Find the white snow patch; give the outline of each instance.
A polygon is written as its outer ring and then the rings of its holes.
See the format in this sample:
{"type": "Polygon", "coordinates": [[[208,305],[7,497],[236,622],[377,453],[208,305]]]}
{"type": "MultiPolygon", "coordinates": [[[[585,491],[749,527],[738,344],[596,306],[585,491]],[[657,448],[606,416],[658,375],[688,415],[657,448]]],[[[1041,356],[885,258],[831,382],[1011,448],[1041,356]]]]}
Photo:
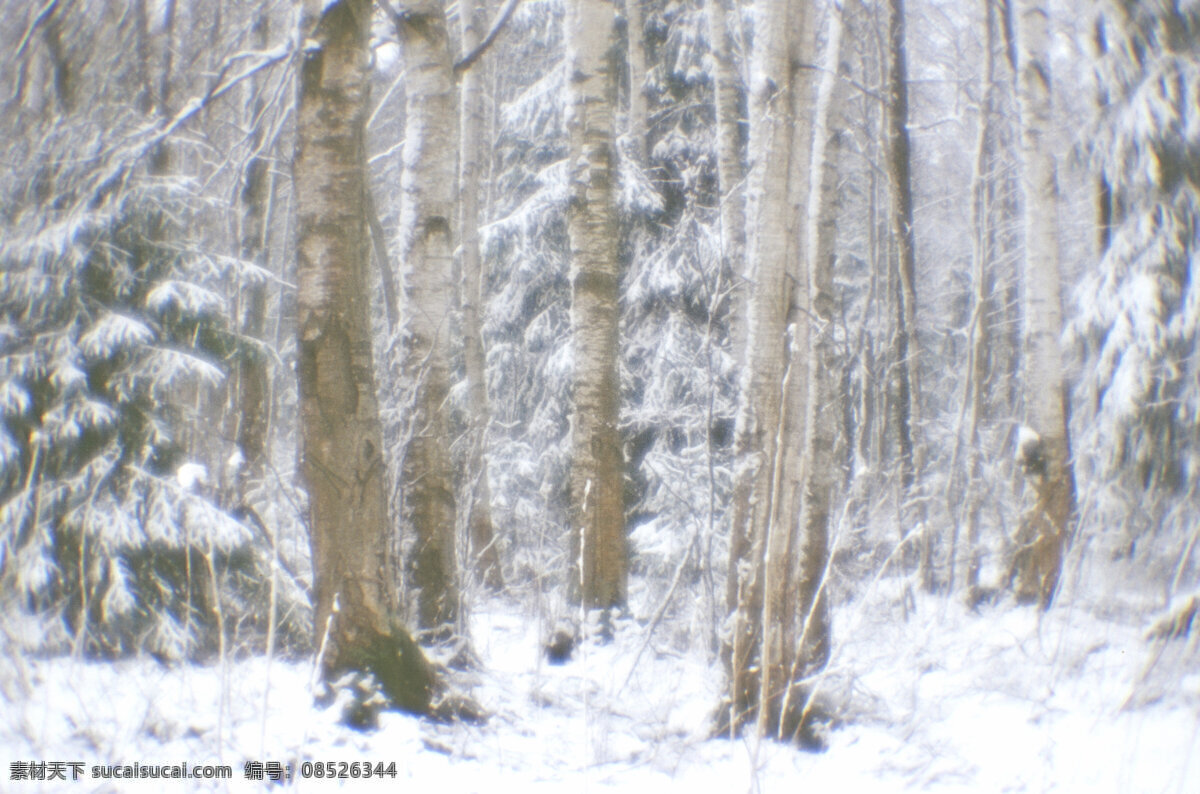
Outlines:
{"type": "MultiPolygon", "coordinates": [[[[553,620],[520,614],[508,604],[492,603],[472,615],[471,636],[484,668],[471,674],[474,697],[492,714],[486,725],[438,724],[401,714],[384,713],[378,732],[359,733],[339,725],[337,709],[315,707],[308,689],[310,663],[251,657],[221,664],[166,667],[147,659],[105,664],[66,659],[25,659],[0,666],[0,685],[10,701],[0,713],[0,745],[9,761],[81,760],[89,774],[92,765],[126,762],[230,764],[234,781],[192,781],[191,791],[259,791],[243,777],[246,761],[282,762],[297,775],[303,761],[395,762],[398,776],[358,786],[444,793],[486,791],[649,791],[658,792],[793,791],[1020,791],[1099,792],[1200,790],[1200,688],[1194,674],[1149,703],[1130,699],[1154,650],[1141,637],[1141,625],[1101,619],[1082,607],[1058,607],[1044,617],[1029,609],[997,608],[977,615],[942,599],[921,600],[905,621],[892,582],[884,581],[867,596],[838,610],[834,630],[840,642],[821,686],[846,719],[830,733],[830,749],[817,755],[767,741],[710,739],[711,716],[723,683],[719,667],[704,647],[667,619],[649,639],[643,621],[622,620],[611,644],[585,642],[563,666],[549,666],[540,651],[553,620]]],[[[300,790],[331,788],[357,781],[297,780],[300,790]]],[[[30,783],[20,790],[55,791],[30,783]]]]}
{"type": "Polygon", "coordinates": [[[90,358],[106,357],[126,349],[150,343],[154,338],[154,332],[139,320],[117,313],[107,313],[84,334],[79,342],[79,349],[90,358]]]}
{"type": "Polygon", "coordinates": [[[1017,443],[1018,449],[1025,449],[1037,444],[1041,441],[1041,437],[1036,431],[1029,427],[1023,425],[1019,427],[1017,434],[1017,443]]]}
{"type": "Polygon", "coordinates": [[[207,485],[209,481],[208,474],[206,467],[201,464],[193,462],[187,462],[180,465],[176,472],[176,478],[179,485],[184,491],[190,491],[198,485],[203,486],[207,485]]]}

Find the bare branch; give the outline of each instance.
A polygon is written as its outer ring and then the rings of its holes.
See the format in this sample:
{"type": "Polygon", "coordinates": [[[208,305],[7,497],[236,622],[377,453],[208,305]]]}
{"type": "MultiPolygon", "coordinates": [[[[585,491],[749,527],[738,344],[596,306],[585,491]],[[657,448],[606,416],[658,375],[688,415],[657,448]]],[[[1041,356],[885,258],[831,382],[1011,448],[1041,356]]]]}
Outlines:
{"type": "Polygon", "coordinates": [[[204,94],[188,100],[178,112],[147,131],[145,138],[134,143],[118,147],[108,153],[109,167],[97,176],[92,194],[95,201],[101,200],[109,187],[124,176],[137,162],[213,102],[244,81],[261,71],[290,58],[293,54],[292,45],[283,45],[272,50],[234,55],[226,61],[204,94]],[[256,62],[232,77],[226,77],[236,62],[256,57],[256,62]]]}
{"type": "Polygon", "coordinates": [[[59,0],[48,0],[35,16],[27,28],[18,45],[14,57],[19,58],[22,54],[30,39],[39,26],[50,16],[59,0]]]}
{"type": "Polygon", "coordinates": [[[500,34],[521,0],[509,0],[499,14],[486,35],[476,48],[455,63],[453,68],[456,76],[470,68],[486,51],[500,34]]]}

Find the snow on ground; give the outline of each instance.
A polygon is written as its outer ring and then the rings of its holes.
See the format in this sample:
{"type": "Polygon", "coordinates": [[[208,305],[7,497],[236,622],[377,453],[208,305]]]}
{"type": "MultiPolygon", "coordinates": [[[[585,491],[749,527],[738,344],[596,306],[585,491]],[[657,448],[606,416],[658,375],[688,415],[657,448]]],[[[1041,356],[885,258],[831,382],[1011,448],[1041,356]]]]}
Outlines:
{"type": "MultiPolygon", "coordinates": [[[[822,689],[848,720],[830,733],[828,751],[815,755],[770,742],[709,740],[710,714],[722,684],[718,665],[668,621],[658,627],[634,669],[646,626],[629,620],[609,645],[586,645],[567,665],[549,666],[539,652],[546,625],[500,603],[474,615],[471,634],[485,669],[473,673],[474,695],[493,715],[485,725],[437,724],[398,714],[384,714],[378,732],[362,734],[338,725],[336,710],[312,706],[309,665],[253,657],[227,665],[165,667],[150,659],[106,664],[66,659],[26,660],[0,671],[0,688],[7,702],[0,718],[0,791],[244,791],[266,786],[243,778],[246,761],[290,763],[295,776],[304,760],[396,762],[396,780],[343,781],[369,791],[562,791],[741,792],[745,791],[1200,792],[1200,657],[1194,640],[1156,646],[1145,643],[1143,618],[1063,605],[1042,618],[1032,609],[989,606],[976,615],[945,599],[919,599],[915,610],[884,588],[839,610],[835,623],[839,645],[822,689]],[[85,778],[95,763],[230,764],[233,782],[86,781],[46,784],[10,780],[13,761],[83,761],[85,778]]],[[[292,779],[295,790],[329,790],[336,782],[292,779]]]]}

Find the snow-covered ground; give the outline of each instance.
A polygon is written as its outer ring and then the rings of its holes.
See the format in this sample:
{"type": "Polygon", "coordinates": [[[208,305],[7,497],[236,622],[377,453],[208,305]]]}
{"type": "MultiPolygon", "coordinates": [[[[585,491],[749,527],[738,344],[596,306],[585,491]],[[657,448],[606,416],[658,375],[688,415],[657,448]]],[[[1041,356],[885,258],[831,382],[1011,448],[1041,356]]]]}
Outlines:
{"type": "Polygon", "coordinates": [[[699,643],[665,620],[647,643],[644,624],[622,624],[613,643],[583,647],[565,666],[547,665],[540,653],[546,625],[499,602],[473,616],[472,635],[483,669],[472,674],[474,697],[492,713],[486,725],[438,724],[398,714],[383,714],[379,731],[363,734],[338,725],[337,710],[312,706],[309,665],[254,657],[222,665],[165,667],[152,660],[105,664],[65,659],[25,660],[0,672],[6,704],[0,717],[0,791],[250,790],[267,785],[244,779],[246,761],[289,763],[296,789],[328,789],[338,782],[296,778],[304,761],[396,763],[396,780],[341,781],[363,789],[431,792],[560,791],[740,792],[745,791],[1200,792],[1200,658],[1194,638],[1158,646],[1144,640],[1145,615],[1136,610],[1064,605],[1040,618],[1034,609],[989,606],[976,615],[943,598],[920,599],[906,616],[901,599],[879,586],[869,598],[845,605],[836,615],[837,651],[822,689],[847,720],[829,733],[829,750],[815,755],[767,741],[709,739],[711,709],[719,699],[720,665],[707,658],[699,643]],[[231,765],[232,783],[91,780],[92,764],[175,763],[231,765]],[[51,784],[10,780],[13,761],[82,761],[85,780],[51,784]]]}

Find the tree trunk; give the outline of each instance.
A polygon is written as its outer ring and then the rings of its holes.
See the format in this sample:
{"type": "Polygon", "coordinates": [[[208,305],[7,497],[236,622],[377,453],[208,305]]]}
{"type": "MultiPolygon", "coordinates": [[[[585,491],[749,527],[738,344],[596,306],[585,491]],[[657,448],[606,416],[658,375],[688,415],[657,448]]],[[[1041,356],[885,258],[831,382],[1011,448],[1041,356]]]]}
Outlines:
{"type": "Polygon", "coordinates": [[[452,222],[455,218],[456,152],[457,137],[453,73],[444,9],[441,0],[409,3],[396,22],[408,72],[405,140],[403,156],[401,227],[402,266],[405,270],[404,319],[407,334],[404,361],[405,382],[413,390],[407,442],[402,467],[405,524],[413,529],[414,545],[407,558],[408,586],[416,592],[417,620],[420,630],[442,638],[453,632],[459,611],[455,565],[456,511],[448,423],[450,321],[454,295],[452,222]]]}
{"type": "Polygon", "coordinates": [[[803,505],[806,475],[804,454],[808,440],[808,415],[810,343],[810,299],[808,218],[813,199],[812,160],[815,106],[819,72],[816,68],[817,27],[815,15],[799,10],[794,12],[792,42],[789,47],[791,104],[792,164],[787,188],[789,209],[795,230],[790,236],[786,256],[790,297],[786,312],[785,378],[771,501],[772,510],[766,527],[764,597],[762,620],[761,688],[759,713],[759,732],[794,735],[799,727],[796,701],[791,695],[799,672],[797,651],[804,615],[798,609],[804,584],[797,566],[802,544],[800,518],[803,505]]]}
{"type": "Polygon", "coordinates": [[[793,601],[786,597],[789,587],[788,560],[797,520],[790,496],[796,473],[789,465],[800,454],[792,442],[803,432],[802,417],[795,409],[794,380],[803,381],[807,373],[792,365],[806,356],[799,318],[804,309],[807,282],[798,282],[790,268],[795,260],[797,220],[794,202],[807,171],[804,148],[806,138],[804,82],[795,78],[794,58],[799,38],[795,30],[805,15],[798,2],[766,5],[756,19],[750,95],[750,137],[746,211],[747,260],[751,268],[747,321],[748,331],[735,440],[738,469],[734,495],[730,566],[734,628],[723,652],[729,680],[729,713],[724,727],[732,732],[755,720],[761,734],[782,730],[781,714],[795,634],[793,601]]]}
{"type": "Polygon", "coordinates": [[[726,9],[723,0],[705,0],[706,24],[714,66],[713,102],[715,115],[721,256],[723,269],[732,276],[730,319],[730,349],[735,356],[741,356],[745,350],[747,327],[746,323],[745,224],[743,189],[744,172],[739,121],[741,114],[738,92],[738,78],[733,59],[726,9]]]}
{"type": "MultiPolygon", "coordinates": [[[[265,355],[259,347],[245,344],[237,362],[236,378],[237,422],[236,442],[244,463],[236,474],[237,502],[245,503],[250,482],[260,480],[264,470],[270,401],[270,387],[265,355]]],[[[254,154],[246,165],[240,198],[243,206],[243,220],[241,248],[243,259],[265,268],[266,238],[273,185],[269,172],[269,161],[262,151],[265,145],[264,128],[260,125],[254,132],[254,154]]],[[[242,289],[241,302],[240,333],[251,340],[262,340],[265,328],[267,284],[257,279],[242,289]]],[[[255,45],[265,51],[269,43],[269,15],[265,10],[260,12],[254,27],[255,45]]],[[[258,118],[263,106],[262,98],[256,97],[252,105],[252,118],[258,118]]]]}
{"type": "Polygon", "coordinates": [[[921,484],[924,453],[921,437],[919,370],[920,354],[916,320],[915,265],[916,256],[911,175],[911,146],[908,131],[908,103],[904,0],[888,0],[889,69],[887,83],[887,117],[888,129],[887,162],[889,174],[891,225],[897,248],[898,297],[899,305],[895,343],[897,382],[896,424],[900,456],[900,477],[904,503],[902,520],[906,526],[905,538],[919,531],[920,581],[927,592],[934,587],[932,564],[933,540],[925,521],[925,512],[921,498],[921,484]]]}
{"type": "MultiPolygon", "coordinates": [[[[983,0],[984,20],[984,60],[974,172],[972,178],[972,208],[973,276],[975,284],[974,304],[968,332],[969,344],[967,398],[964,408],[969,412],[965,442],[967,446],[966,484],[962,499],[966,529],[965,589],[968,604],[978,603],[981,556],[978,533],[982,468],[980,426],[984,418],[990,339],[989,321],[991,297],[992,224],[988,182],[993,153],[992,120],[994,97],[996,30],[995,13],[992,0],[983,0]]],[[[953,588],[957,555],[958,522],[956,521],[950,549],[950,584],[953,588]]]]}
{"type": "Polygon", "coordinates": [[[324,680],[332,681],[344,670],[372,671],[394,705],[416,712],[428,711],[432,687],[432,675],[420,651],[388,612],[388,529],[380,426],[374,381],[366,282],[368,262],[364,131],[367,91],[367,49],[370,0],[344,0],[327,5],[306,0],[300,39],[308,42],[300,72],[297,108],[297,139],[293,168],[297,221],[298,376],[301,431],[301,473],[308,491],[314,579],[316,631],[324,680]]]}
{"type": "Polygon", "coordinates": [[[616,103],[616,81],[609,55],[614,43],[613,5],[600,0],[573,0],[568,7],[567,34],[572,107],[569,113],[571,188],[568,222],[570,245],[571,317],[574,352],[574,412],[572,424],[571,505],[574,558],[573,583],[585,608],[606,609],[625,605],[627,564],[623,495],[623,457],[619,428],[620,383],[618,374],[619,274],[616,245],[614,107],[616,103]]]}
{"type": "Polygon", "coordinates": [[[45,23],[43,36],[51,57],[54,91],[58,111],[65,115],[73,113],[76,106],[76,78],[68,49],[62,43],[62,17],[64,7],[56,4],[49,12],[45,23]]]}
{"type": "MultiPolygon", "coordinates": [[[[746,310],[748,289],[746,283],[744,192],[742,186],[744,173],[738,124],[741,116],[737,91],[737,76],[734,66],[726,10],[722,0],[705,0],[705,11],[711,50],[715,62],[714,107],[717,138],[717,165],[720,202],[719,214],[722,267],[732,277],[730,316],[730,336],[729,349],[734,358],[745,355],[748,328],[746,310]]],[[[734,535],[731,539],[731,561],[744,557],[745,540],[738,535],[743,519],[734,519],[734,535]]],[[[729,575],[726,584],[726,609],[731,612],[737,608],[737,575],[729,575]]]]}
{"type": "MultiPolygon", "coordinates": [[[[165,0],[164,5],[163,60],[159,80],[157,104],[159,116],[165,119],[171,117],[170,100],[170,90],[172,82],[175,17],[175,0],[165,0]]],[[[164,140],[156,148],[152,155],[150,167],[153,173],[166,173],[170,168],[171,149],[164,140]]]]}
{"type": "Polygon", "coordinates": [[[800,468],[803,478],[799,541],[794,563],[795,596],[789,599],[799,628],[790,652],[788,689],[781,710],[780,738],[785,738],[783,728],[806,744],[814,740],[810,727],[813,686],[799,684],[826,667],[831,649],[829,602],[824,585],[829,557],[830,510],[837,480],[834,452],[838,411],[837,359],[833,275],[837,230],[837,189],[843,83],[838,78],[844,13],[834,8],[830,22],[825,62],[814,98],[809,197],[805,225],[808,312],[800,321],[811,325],[808,336],[804,451],[800,468]]]}
{"type": "Polygon", "coordinates": [[[641,4],[644,0],[625,0],[627,27],[629,82],[628,129],[640,167],[645,167],[646,161],[648,106],[645,94],[646,66],[644,21],[641,4]]]}
{"type": "MultiPolygon", "coordinates": [[[[503,584],[500,555],[494,534],[490,505],[490,493],[485,445],[490,414],[486,383],[486,356],[483,347],[480,314],[483,307],[483,279],[479,235],[483,110],[482,73],[478,67],[466,69],[461,78],[461,150],[460,195],[462,262],[462,307],[464,342],[464,362],[468,393],[469,446],[466,481],[468,535],[476,573],[481,581],[490,589],[501,589],[503,584]]],[[[461,8],[463,50],[470,54],[479,43],[479,10],[471,0],[461,8]]]]}
{"type": "Polygon", "coordinates": [[[135,108],[144,116],[148,116],[153,109],[154,99],[152,92],[152,83],[150,75],[150,44],[147,0],[136,0],[134,7],[135,44],[138,66],[138,79],[140,86],[135,103],[135,108]]]}
{"type": "Polygon", "coordinates": [[[395,281],[396,271],[393,267],[388,251],[387,237],[378,214],[378,208],[369,184],[368,187],[366,205],[368,226],[370,230],[376,267],[380,277],[387,329],[389,336],[395,333],[400,320],[397,293],[395,281]]]}
{"type": "Polygon", "coordinates": [[[1022,515],[1010,577],[1018,601],[1037,602],[1043,609],[1048,608],[1054,596],[1062,566],[1062,556],[1074,510],[1075,492],[1067,424],[1067,401],[1059,339],[1062,329],[1057,224],[1058,199],[1055,161],[1050,136],[1052,94],[1048,56],[1048,12],[1042,0],[1019,0],[1017,7],[1018,106],[1020,119],[1025,228],[1023,324],[1025,365],[1024,392],[1026,427],[1017,452],[1032,493],[1032,502],[1022,515]]]}

